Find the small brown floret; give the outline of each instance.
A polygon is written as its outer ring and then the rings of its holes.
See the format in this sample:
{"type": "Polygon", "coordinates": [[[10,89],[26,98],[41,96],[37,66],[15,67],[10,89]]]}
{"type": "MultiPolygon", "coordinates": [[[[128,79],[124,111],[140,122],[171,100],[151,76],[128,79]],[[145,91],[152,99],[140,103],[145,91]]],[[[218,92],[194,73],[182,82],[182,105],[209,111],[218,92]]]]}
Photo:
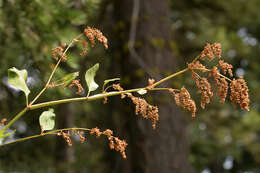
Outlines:
{"type": "Polygon", "coordinates": [[[75,93],[79,95],[83,90],[84,90],[82,86],[79,81],[80,80],[73,80],[69,86],[69,88],[73,88],[71,87],[76,86],[77,88],[77,92],[75,93]]]}
{"type": "Polygon", "coordinates": [[[219,101],[222,103],[224,103],[227,95],[228,89],[228,83],[225,78],[221,78],[220,81],[217,86],[218,86],[217,91],[217,93],[216,94],[220,96],[221,100],[219,101]]]}
{"type": "Polygon", "coordinates": [[[96,136],[97,137],[101,137],[99,136],[103,133],[101,133],[99,128],[97,126],[96,128],[92,128],[90,132],[91,135],[95,134],[96,136]]]}
{"type": "Polygon", "coordinates": [[[183,86],[180,91],[180,93],[175,93],[174,96],[175,101],[177,105],[183,108],[188,110],[188,111],[192,112],[192,117],[195,117],[196,109],[196,105],[194,101],[195,100],[192,100],[188,91],[189,90],[186,90],[183,86]]]}
{"type": "Polygon", "coordinates": [[[219,43],[215,43],[211,45],[213,50],[218,58],[220,59],[221,57],[221,44],[219,43]]]}
{"type": "Polygon", "coordinates": [[[92,47],[96,46],[95,45],[95,38],[104,45],[105,48],[108,48],[108,44],[107,39],[102,33],[100,30],[94,28],[88,27],[84,30],[85,37],[86,36],[90,42],[92,47]]]}
{"type": "Polygon", "coordinates": [[[230,77],[233,77],[232,68],[234,67],[232,65],[228,63],[223,61],[224,60],[220,60],[219,63],[219,65],[225,75],[228,70],[228,72],[230,77]]]}
{"type": "Polygon", "coordinates": [[[157,121],[159,121],[158,107],[157,106],[153,106],[147,103],[145,99],[137,97],[135,97],[131,94],[128,94],[128,96],[136,106],[135,110],[136,114],[141,114],[143,118],[147,119],[151,119],[152,121],[152,126],[155,130],[157,121]]]}
{"type": "Polygon", "coordinates": [[[191,70],[199,70],[203,72],[206,72],[206,67],[199,62],[201,61],[196,61],[196,62],[188,64],[188,68],[191,70]]]}
{"type": "Polygon", "coordinates": [[[210,61],[214,59],[215,57],[213,51],[211,47],[211,44],[208,43],[204,48],[204,49],[201,54],[201,60],[204,60],[205,58],[206,55],[210,61]]]}

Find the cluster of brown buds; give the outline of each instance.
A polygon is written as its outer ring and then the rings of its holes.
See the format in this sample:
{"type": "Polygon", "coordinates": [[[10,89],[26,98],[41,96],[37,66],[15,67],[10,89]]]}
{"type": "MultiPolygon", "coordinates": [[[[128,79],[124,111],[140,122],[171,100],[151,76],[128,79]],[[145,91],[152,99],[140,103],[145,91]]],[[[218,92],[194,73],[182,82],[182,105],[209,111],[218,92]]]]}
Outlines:
{"type": "Polygon", "coordinates": [[[77,87],[77,91],[76,94],[78,94],[78,95],[82,93],[84,89],[83,88],[79,81],[80,80],[73,80],[69,86],[69,88],[73,88],[71,87],[76,86],[77,87]]]}
{"type": "MultiPolygon", "coordinates": [[[[240,105],[240,108],[249,111],[249,104],[250,102],[247,85],[244,79],[241,77],[238,79],[232,79],[232,80],[225,76],[220,73],[219,68],[225,75],[228,71],[229,76],[233,78],[232,65],[224,61],[221,56],[221,45],[218,43],[210,44],[208,43],[204,48],[204,49],[201,53],[199,58],[195,59],[193,62],[188,65],[188,68],[191,72],[191,76],[195,83],[198,89],[198,93],[201,94],[201,102],[200,104],[203,109],[205,109],[205,105],[210,103],[211,99],[214,95],[209,78],[213,78],[213,85],[215,85],[217,89],[216,94],[220,96],[220,102],[223,103],[227,96],[228,90],[230,87],[230,99],[233,105],[237,104],[240,105]],[[214,60],[216,56],[218,63],[210,69],[208,69],[200,62],[205,60],[205,56],[210,61],[214,60]],[[196,72],[207,73],[206,77],[202,77],[196,72]],[[229,85],[227,81],[230,81],[230,85],[229,85]]],[[[192,112],[192,117],[195,117],[196,107],[195,102],[191,99],[188,91],[183,87],[178,94],[172,90],[168,90],[174,94],[175,101],[177,105],[182,107],[192,112]]]]}
{"type": "Polygon", "coordinates": [[[125,151],[128,144],[127,143],[125,140],[121,140],[117,137],[114,137],[113,135],[113,131],[109,129],[107,129],[104,131],[102,133],[98,127],[94,128],[93,127],[90,131],[91,136],[92,135],[96,135],[96,137],[100,137],[101,135],[105,135],[109,141],[109,146],[111,150],[115,150],[120,152],[123,158],[125,159],[127,158],[126,155],[125,151]]]}
{"type": "Polygon", "coordinates": [[[72,142],[70,136],[71,138],[71,133],[70,135],[69,130],[67,133],[62,131],[60,132],[59,133],[58,131],[57,136],[62,136],[62,137],[66,142],[69,147],[71,147],[72,146],[72,142]]]}
{"type": "MultiPolygon", "coordinates": [[[[152,122],[152,126],[155,130],[157,121],[159,121],[159,114],[158,107],[156,106],[150,105],[149,102],[148,104],[144,98],[136,97],[131,94],[132,93],[129,93],[125,94],[121,94],[121,97],[122,99],[126,97],[126,94],[128,98],[130,98],[135,105],[135,111],[136,115],[141,114],[143,118],[148,119],[150,119],[152,122]]],[[[119,85],[121,84],[114,84],[112,85],[114,89],[119,91],[123,91],[123,88],[119,85]]],[[[147,87],[151,87],[154,82],[154,79],[150,79],[149,82],[149,86],[147,87]]]]}
{"type": "Polygon", "coordinates": [[[87,27],[84,31],[85,36],[87,37],[90,42],[92,47],[96,46],[95,45],[95,39],[96,39],[103,44],[105,48],[108,48],[108,44],[107,39],[100,30],[99,30],[95,28],[87,27]]]}
{"type": "Polygon", "coordinates": [[[64,49],[66,46],[66,45],[64,42],[62,45],[52,49],[52,57],[56,60],[62,59],[60,60],[63,62],[65,62],[67,59],[67,57],[64,51],[64,49]]]}

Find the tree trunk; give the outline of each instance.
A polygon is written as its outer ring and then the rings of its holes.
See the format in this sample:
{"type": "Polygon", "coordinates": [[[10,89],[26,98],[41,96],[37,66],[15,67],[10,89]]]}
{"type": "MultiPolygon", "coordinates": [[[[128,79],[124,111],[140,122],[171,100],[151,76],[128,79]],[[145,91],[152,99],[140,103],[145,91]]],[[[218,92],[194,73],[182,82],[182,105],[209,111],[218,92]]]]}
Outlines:
{"type": "MultiPolygon", "coordinates": [[[[74,173],[73,168],[71,168],[73,160],[73,148],[68,146],[66,142],[61,136],[57,136],[56,151],[55,149],[56,159],[56,173],[74,173]]],[[[59,108],[59,113],[57,117],[57,128],[60,129],[71,127],[73,127],[73,118],[71,109],[70,105],[71,105],[69,102],[68,104],[62,105],[59,108]]]]}
{"type": "MultiPolygon", "coordinates": [[[[107,5],[105,9],[111,16],[106,14],[104,21],[112,23],[105,23],[106,28],[110,31],[109,39],[111,43],[110,48],[113,52],[113,66],[110,71],[115,71],[116,68],[120,67],[122,76],[121,77],[122,85],[127,88],[138,87],[144,86],[148,84],[147,80],[148,76],[142,74],[148,74],[158,80],[159,77],[168,72],[175,72],[176,68],[176,60],[169,46],[170,41],[172,38],[170,30],[169,10],[169,6],[166,1],[156,0],[118,0],[111,4],[107,5]],[[113,31],[110,30],[111,26],[113,26],[113,31]],[[125,50],[128,45],[128,51],[125,50]],[[131,81],[131,87],[129,84],[131,81]]],[[[141,116],[133,116],[134,112],[129,113],[129,104],[120,106],[120,115],[122,115],[119,126],[122,128],[122,132],[126,132],[129,145],[127,153],[128,155],[128,161],[122,162],[122,168],[124,172],[139,172],[156,173],[160,172],[167,173],[181,173],[194,172],[188,160],[189,148],[187,141],[186,124],[179,110],[173,103],[173,99],[168,95],[166,96],[161,93],[152,95],[155,101],[151,104],[159,106],[160,122],[156,130],[151,129],[151,121],[142,119],[141,116]]],[[[114,109],[119,109],[117,103],[114,109]]]]}

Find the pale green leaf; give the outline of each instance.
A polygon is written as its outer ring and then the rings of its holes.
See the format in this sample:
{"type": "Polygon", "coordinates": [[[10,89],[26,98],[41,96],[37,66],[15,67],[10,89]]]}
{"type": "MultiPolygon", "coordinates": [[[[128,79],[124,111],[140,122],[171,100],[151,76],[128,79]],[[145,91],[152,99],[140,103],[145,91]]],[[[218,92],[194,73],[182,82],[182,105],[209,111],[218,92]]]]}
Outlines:
{"type": "Polygon", "coordinates": [[[88,88],[89,88],[89,92],[94,91],[98,88],[98,84],[95,83],[94,78],[98,69],[99,69],[99,63],[96,64],[92,67],[86,71],[85,78],[88,88]]]}
{"type": "Polygon", "coordinates": [[[29,96],[30,91],[27,86],[26,84],[27,78],[28,74],[27,76],[27,71],[25,70],[19,70],[14,67],[9,69],[8,70],[8,83],[14,87],[21,90],[25,93],[26,97],[27,100],[28,98],[28,94],[29,96]]]}
{"type": "Polygon", "coordinates": [[[143,95],[147,93],[147,90],[143,89],[140,90],[136,92],[139,93],[137,94],[143,95]]]}
{"type": "Polygon", "coordinates": [[[55,124],[55,114],[53,109],[50,109],[47,111],[42,112],[41,116],[40,114],[39,122],[42,129],[43,130],[52,130],[54,128],[55,124]]]}
{"type": "Polygon", "coordinates": [[[117,81],[121,79],[119,78],[112,78],[114,79],[109,79],[105,80],[103,86],[103,91],[105,87],[109,82],[117,81]]]}

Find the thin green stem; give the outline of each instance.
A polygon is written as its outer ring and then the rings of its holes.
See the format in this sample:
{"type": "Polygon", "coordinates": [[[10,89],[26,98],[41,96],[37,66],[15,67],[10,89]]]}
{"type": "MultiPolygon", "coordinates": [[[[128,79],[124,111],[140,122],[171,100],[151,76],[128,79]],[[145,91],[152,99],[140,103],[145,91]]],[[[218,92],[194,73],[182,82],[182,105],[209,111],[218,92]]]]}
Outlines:
{"type": "MultiPolygon", "coordinates": [[[[203,68],[196,68],[193,70],[197,70],[210,72],[211,70],[203,68]]],[[[231,82],[232,80],[225,76],[220,73],[217,74],[231,82]]]]}
{"type": "Polygon", "coordinates": [[[4,127],[0,132],[0,138],[8,128],[15,122],[24,114],[29,110],[27,106],[26,108],[25,108],[15,116],[12,120],[7,123],[8,124],[4,126],[4,127]]]}
{"type": "Polygon", "coordinates": [[[186,68],[182,70],[171,75],[164,78],[157,82],[152,85],[152,87],[155,87],[161,84],[162,83],[166,82],[166,81],[171,79],[189,70],[189,68],[186,68]]]}
{"type": "Polygon", "coordinates": [[[11,144],[24,141],[31,139],[42,137],[48,135],[57,135],[58,132],[74,130],[90,131],[92,129],[84,128],[79,128],[73,127],[75,128],[68,128],[55,130],[40,134],[27,137],[14,140],[10,142],[6,143],[5,143],[1,145],[0,146],[1,147],[11,144]]]}
{"type": "MultiPolygon", "coordinates": [[[[53,70],[52,71],[51,75],[50,75],[48,80],[45,86],[33,100],[29,105],[30,106],[32,106],[34,102],[38,99],[47,88],[47,87],[51,81],[52,78],[58,67],[61,62],[62,58],[60,58],[56,64],[53,70]]],[[[65,55],[69,49],[73,44],[75,41],[76,40],[80,38],[83,34],[82,33],[77,36],[77,37],[72,40],[65,50],[61,56],[61,57],[65,56],[65,55]]]]}

